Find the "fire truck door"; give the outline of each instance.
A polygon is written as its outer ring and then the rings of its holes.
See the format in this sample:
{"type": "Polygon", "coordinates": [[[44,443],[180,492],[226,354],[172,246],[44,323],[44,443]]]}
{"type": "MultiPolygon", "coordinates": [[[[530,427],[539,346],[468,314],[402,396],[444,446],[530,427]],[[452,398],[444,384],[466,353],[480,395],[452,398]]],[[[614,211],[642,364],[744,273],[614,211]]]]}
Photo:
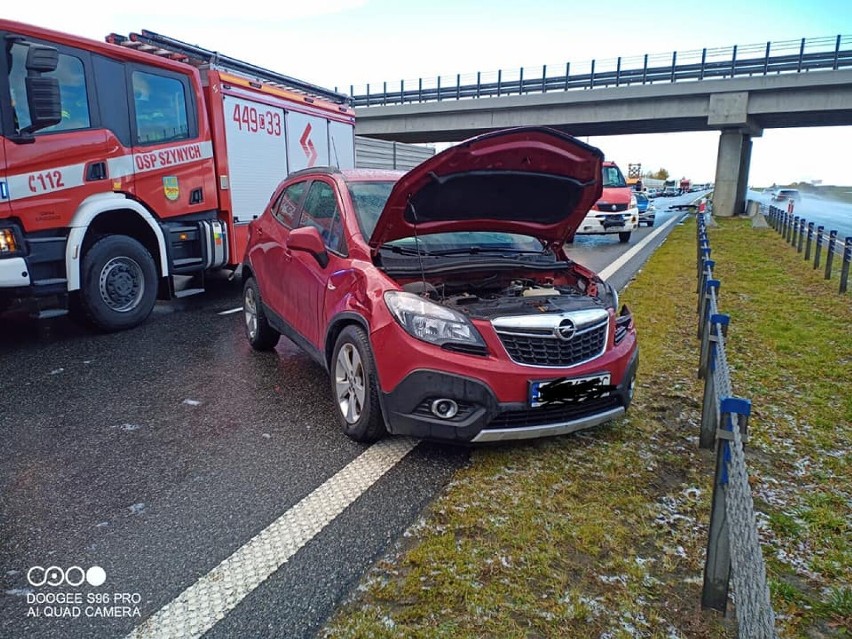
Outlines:
{"type": "Polygon", "coordinates": [[[81,201],[91,195],[109,190],[111,186],[107,176],[107,160],[113,151],[100,121],[91,55],[87,51],[39,40],[21,38],[12,42],[8,59],[11,63],[8,86],[13,129],[4,140],[6,175],[4,179],[8,205],[15,216],[21,220],[26,232],[57,230],[69,225],[81,201]],[[29,73],[26,67],[29,49],[35,45],[49,46],[58,50],[58,62],[55,71],[41,72],[41,76],[58,80],[60,92],[61,119],[57,124],[28,132],[31,123],[25,78],[29,73]]]}
{"type": "Polygon", "coordinates": [[[213,151],[206,124],[199,122],[199,98],[195,96],[188,76],[150,67],[131,65],[128,69],[129,83],[133,93],[131,108],[131,132],[133,147],[133,168],[135,175],[135,194],[162,219],[186,214],[206,211],[216,206],[215,177],[213,162],[213,151]]]}

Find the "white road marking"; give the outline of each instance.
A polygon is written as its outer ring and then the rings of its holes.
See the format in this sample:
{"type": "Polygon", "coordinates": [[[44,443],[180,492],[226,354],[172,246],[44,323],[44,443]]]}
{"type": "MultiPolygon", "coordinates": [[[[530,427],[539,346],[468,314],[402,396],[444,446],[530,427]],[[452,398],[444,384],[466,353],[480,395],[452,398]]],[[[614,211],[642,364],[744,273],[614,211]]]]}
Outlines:
{"type": "Polygon", "coordinates": [[[227,315],[243,311],[243,307],[242,306],[224,311],[217,313],[219,315],[227,315]]]}
{"type": "Polygon", "coordinates": [[[395,437],[374,444],[240,548],[127,635],[126,639],[158,639],[164,637],[183,639],[200,637],[222,619],[248,595],[292,557],[315,536],[410,452],[419,443],[416,439],[395,437]]]}
{"type": "Polygon", "coordinates": [[[603,279],[606,280],[616,273],[622,267],[660,234],[669,227],[681,220],[682,216],[678,213],[664,224],[648,235],[641,241],[597,274],[603,279]]]}

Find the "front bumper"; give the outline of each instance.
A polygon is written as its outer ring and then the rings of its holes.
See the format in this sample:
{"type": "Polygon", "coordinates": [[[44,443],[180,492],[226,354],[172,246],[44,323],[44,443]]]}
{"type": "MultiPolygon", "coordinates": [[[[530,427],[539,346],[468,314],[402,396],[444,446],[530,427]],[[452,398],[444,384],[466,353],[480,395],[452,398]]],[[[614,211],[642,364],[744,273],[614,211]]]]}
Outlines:
{"type": "Polygon", "coordinates": [[[609,213],[601,211],[593,210],[588,213],[576,232],[577,235],[590,234],[610,234],[626,232],[631,232],[637,228],[639,215],[638,208],[634,207],[622,212],[609,213]]]}
{"type": "Polygon", "coordinates": [[[380,393],[387,426],[390,432],[428,439],[475,443],[525,439],[560,435],[595,426],[617,418],[625,413],[631,402],[638,363],[638,349],[633,352],[618,387],[608,396],[575,403],[530,408],[528,404],[519,402],[499,402],[491,388],[481,380],[434,370],[416,370],[407,375],[392,391],[380,393]],[[450,399],[456,402],[459,408],[457,415],[451,419],[438,418],[430,412],[430,405],[437,399],[450,399]]]}
{"type": "Polygon", "coordinates": [[[27,287],[31,284],[29,269],[25,260],[23,257],[11,257],[9,258],[0,259],[0,289],[9,288],[27,287]]]}

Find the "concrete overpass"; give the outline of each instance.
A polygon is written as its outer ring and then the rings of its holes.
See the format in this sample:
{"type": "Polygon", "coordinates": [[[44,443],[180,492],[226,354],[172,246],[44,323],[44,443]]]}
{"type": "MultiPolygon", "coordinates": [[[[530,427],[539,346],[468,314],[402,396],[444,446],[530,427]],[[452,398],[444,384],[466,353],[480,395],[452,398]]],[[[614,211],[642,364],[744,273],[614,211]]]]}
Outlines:
{"type": "MultiPolygon", "coordinates": [[[[848,52],[835,52],[833,66],[806,71],[800,62],[794,72],[719,79],[694,79],[687,81],[620,85],[619,79],[609,86],[584,90],[565,90],[478,98],[468,93],[472,99],[441,99],[439,87],[438,101],[406,103],[404,90],[398,93],[400,104],[364,107],[356,109],[356,134],[364,136],[408,142],[431,142],[458,141],[489,130],[520,125],[542,125],[554,127],[576,136],[695,131],[720,131],[713,210],[720,215],[733,215],[743,208],[753,136],[760,136],[764,128],[852,125],[852,69],[838,68],[838,57],[848,65],[848,52]]],[[[460,86],[455,92],[463,98],[460,86]]]]}

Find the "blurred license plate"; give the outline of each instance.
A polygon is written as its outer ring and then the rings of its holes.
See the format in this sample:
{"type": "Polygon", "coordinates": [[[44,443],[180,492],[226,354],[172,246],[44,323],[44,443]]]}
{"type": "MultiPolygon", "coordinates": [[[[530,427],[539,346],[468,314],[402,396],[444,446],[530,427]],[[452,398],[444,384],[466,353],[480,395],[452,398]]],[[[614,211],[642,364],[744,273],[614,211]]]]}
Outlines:
{"type": "Polygon", "coordinates": [[[603,226],[605,228],[616,226],[623,226],[625,222],[624,218],[621,214],[616,216],[608,216],[604,219],[603,226]]]}
{"type": "MultiPolygon", "coordinates": [[[[546,381],[531,381],[529,389],[529,401],[531,408],[539,407],[547,403],[548,399],[543,399],[542,395],[548,395],[547,391],[550,386],[558,383],[560,387],[560,394],[568,395],[571,391],[565,386],[575,386],[580,383],[585,382],[597,382],[597,386],[610,386],[611,374],[598,375],[578,378],[550,380],[546,381]]],[[[560,399],[566,399],[565,396],[560,399]]]]}

